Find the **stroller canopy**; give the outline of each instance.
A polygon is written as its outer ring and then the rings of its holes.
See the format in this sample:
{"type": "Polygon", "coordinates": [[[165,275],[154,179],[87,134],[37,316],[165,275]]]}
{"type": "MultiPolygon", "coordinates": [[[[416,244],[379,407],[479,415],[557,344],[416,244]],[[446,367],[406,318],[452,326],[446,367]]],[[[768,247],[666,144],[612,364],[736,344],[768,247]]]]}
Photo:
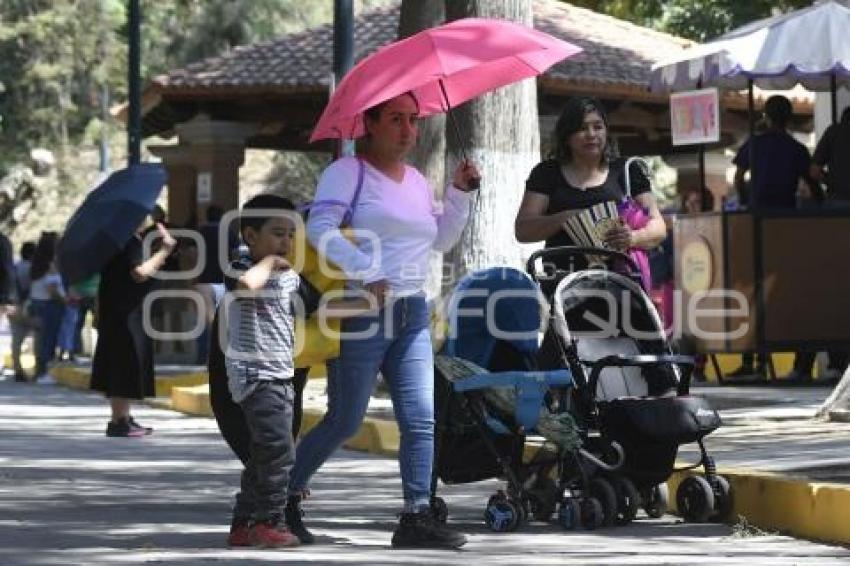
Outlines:
{"type": "Polygon", "coordinates": [[[448,335],[444,348],[445,355],[461,357],[487,368],[499,342],[510,344],[518,353],[531,357],[537,352],[539,345],[539,334],[541,327],[541,312],[545,302],[537,287],[528,275],[516,269],[505,267],[497,267],[479,271],[466,276],[457,284],[450,299],[447,319],[449,324],[448,335]]]}
{"type": "Polygon", "coordinates": [[[570,275],[560,282],[555,293],[555,315],[565,326],[564,337],[568,339],[585,335],[600,337],[606,333],[612,333],[607,337],[626,336],[647,341],[664,340],[663,328],[649,297],[637,284],[620,274],[604,270],[590,269],[570,275]]]}

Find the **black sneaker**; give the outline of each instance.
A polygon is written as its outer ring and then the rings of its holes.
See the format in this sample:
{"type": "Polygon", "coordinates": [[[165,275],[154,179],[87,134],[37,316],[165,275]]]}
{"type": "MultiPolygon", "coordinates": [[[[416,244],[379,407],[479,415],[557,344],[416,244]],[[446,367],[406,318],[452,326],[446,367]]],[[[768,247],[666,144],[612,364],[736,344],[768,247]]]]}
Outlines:
{"type": "Polygon", "coordinates": [[[433,548],[456,549],[464,545],[467,541],[466,536],[451,530],[446,526],[436,522],[430,509],[426,508],[416,513],[401,513],[399,524],[392,537],[392,546],[398,548],[433,548]]]}
{"type": "Polygon", "coordinates": [[[304,511],[301,507],[301,497],[296,495],[288,497],[284,513],[285,522],[290,532],[296,536],[302,544],[312,544],[316,541],[314,535],[308,531],[303,522],[304,511]]]}
{"type": "Polygon", "coordinates": [[[136,428],[130,425],[129,420],[125,418],[116,422],[110,421],[107,426],[106,431],[106,436],[111,437],[142,437],[147,434],[142,429],[136,428]]]}

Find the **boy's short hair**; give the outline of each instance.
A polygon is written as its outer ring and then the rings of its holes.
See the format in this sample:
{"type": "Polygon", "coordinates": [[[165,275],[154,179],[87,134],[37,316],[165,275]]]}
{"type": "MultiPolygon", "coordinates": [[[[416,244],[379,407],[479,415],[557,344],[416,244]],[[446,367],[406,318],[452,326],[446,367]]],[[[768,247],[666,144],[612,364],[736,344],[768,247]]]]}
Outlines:
{"type": "Polygon", "coordinates": [[[250,227],[257,231],[261,230],[263,225],[277,215],[271,214],[244,214],[248,211],[279,210],[295,210],[295,206],[291,200],[287,198],[272,194],[260,194],[250,199],[243,204],[240,216],[240,233],[244,233],[245,230],[250,227]]]}
{"type": "Polygon", "coordinates": [[[765,101],[764,112],[771,121],[775,124],[781,126],[787,125],[793,114],[793,107],[789,99],[782,95],[773,95],[765,101]]]}

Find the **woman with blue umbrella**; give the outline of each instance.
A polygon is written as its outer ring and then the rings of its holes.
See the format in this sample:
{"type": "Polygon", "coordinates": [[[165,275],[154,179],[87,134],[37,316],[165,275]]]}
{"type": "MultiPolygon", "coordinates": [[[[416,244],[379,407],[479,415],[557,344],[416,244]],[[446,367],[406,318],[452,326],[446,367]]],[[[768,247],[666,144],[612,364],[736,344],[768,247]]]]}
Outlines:
{"type": "Polygon", "coordinates": [[[112,437],[140,437],[151,433],[153,429],[140,426],[130,414],[130,401],[155,395],[152,339],[145,330],[143,323],[143,304],[145,296],[152,290],[154,274],[159,271],[176,245],[176,241],[160,222],[155,225],[161,239],[158,250],[145,260],[143,256],[143,234],[148,226],[147,221],[140,225],[119,254],[110,260],[102,271],[98,295],[98,339],[93,359],[91,389],[104,393],[110,402],[111,418],[106,429],[106,435],[112,437]]]}

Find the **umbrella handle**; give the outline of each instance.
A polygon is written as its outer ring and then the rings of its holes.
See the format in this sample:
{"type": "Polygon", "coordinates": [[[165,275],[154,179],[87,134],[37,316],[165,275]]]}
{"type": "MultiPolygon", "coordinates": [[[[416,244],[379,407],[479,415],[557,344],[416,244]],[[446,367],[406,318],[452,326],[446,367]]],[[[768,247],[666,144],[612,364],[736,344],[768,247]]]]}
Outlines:
{"type": "MultiPolygon", "coordinates": [[[[451,112],[452,109],[442,80],[438,80],[439,84],[444,100],[446,107],[446,113],[456,140],[456,142],[462,158],[464,162],[469,162],[460,133],[459,128],[451,112]]],[[[481,182],[481,177],[476,177],[469,180],[468,184],[469,190],[479,190],[481,182]]]]}

